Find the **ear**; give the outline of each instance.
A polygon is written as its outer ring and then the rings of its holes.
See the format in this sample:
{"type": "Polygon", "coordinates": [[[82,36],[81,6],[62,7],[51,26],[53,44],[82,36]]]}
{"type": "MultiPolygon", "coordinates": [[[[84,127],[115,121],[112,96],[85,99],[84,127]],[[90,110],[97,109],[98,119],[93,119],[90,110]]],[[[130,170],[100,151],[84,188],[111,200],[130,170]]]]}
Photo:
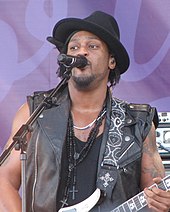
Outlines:
{"type": "Polygon", "coordinates": [[[115,59],[113,55],[110,55],[109,62],[109,67],[110,69],[114,69],[116,65],[116,63],[115,59]]]}

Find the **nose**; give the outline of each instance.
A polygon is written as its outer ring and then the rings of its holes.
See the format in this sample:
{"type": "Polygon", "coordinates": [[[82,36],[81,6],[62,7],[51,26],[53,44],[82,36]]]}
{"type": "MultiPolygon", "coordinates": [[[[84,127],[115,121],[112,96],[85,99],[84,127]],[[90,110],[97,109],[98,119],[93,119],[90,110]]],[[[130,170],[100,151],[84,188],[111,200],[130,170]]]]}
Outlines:
{"type": "Polygon", "coordinates": [[[78,55],[88,56],[88,51],[87,47],[83,46],[82,45],[79,49],[78,53],[77,51],[78,55]]]}

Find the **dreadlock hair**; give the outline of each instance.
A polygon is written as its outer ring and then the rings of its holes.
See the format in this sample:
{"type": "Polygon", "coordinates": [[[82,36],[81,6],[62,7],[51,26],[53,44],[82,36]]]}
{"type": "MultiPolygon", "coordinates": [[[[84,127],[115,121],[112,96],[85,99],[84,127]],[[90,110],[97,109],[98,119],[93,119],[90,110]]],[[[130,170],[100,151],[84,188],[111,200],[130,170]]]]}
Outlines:
{"type": "Polygon", "coordinates": [[[110,84],[110,87],[112,87],[119,83],[120,79],[120,71],[117,65],[114,69],[110,69],[109,77],[108,80],[110,84]]]}

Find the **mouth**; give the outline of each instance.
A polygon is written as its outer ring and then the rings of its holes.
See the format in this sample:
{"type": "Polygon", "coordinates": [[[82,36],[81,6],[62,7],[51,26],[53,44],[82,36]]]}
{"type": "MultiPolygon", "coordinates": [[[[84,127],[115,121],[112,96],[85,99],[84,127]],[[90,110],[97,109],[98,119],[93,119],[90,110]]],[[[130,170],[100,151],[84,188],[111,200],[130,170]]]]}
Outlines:
{"type": "Polygon", "coordinates": [[[91,63],[87,60],[85,64],[80,65],[79,67],[74,67],[77,68],[83,71],[83,70],[87,69],[90,65],[91,63]]]}
{"type": "Polygon", "coordinates": [[[86,69],[86,67],[90,65],[90,63],[86,58],[86,62],[85,60],[83,64],[83,62],[80,64],[81,65],[76,67],[82,70],[86,69]]]}
{"type": "Polygon", "coordinates": [[[90,63],[89,62],[86,66],[78,68],[79,70],[84,71],[88,69],[90,67],[90,63]]]}

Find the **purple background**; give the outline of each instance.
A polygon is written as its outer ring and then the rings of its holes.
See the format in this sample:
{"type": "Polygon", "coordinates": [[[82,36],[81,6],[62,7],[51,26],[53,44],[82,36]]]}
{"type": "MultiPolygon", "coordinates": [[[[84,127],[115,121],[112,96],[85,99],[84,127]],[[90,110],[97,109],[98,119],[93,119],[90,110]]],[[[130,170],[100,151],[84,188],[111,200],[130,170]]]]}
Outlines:
{"type": "Polygon", "coordinates": [[[147,103],[157,107],[158,111],[170,111],[170,73],[169,71],[170,59],[170,1],[168,0],[111,0],[87,0],[83,1],[75,0],[64,0],[60,1],[54,0],[0,0],[0,151],[1,151],[9,135],[13,118],[16,112],[19,108],[26,100],[26,96],[37,90],[47,90],[57,85],[58,81],[55,73],[57,69],[57,56],[58,52],[46,41],[46,37],[51,34],[54,24],[63,17],[84,17],[96,10],[101,10],[109,13],[115,16],[119,24],[121,33],[121,39],[128,51],[131,59],[131,64],[127,73],[123,75],[119,84],[114,91],[114,95],[129,102],[142,103],[147,103]]]}

